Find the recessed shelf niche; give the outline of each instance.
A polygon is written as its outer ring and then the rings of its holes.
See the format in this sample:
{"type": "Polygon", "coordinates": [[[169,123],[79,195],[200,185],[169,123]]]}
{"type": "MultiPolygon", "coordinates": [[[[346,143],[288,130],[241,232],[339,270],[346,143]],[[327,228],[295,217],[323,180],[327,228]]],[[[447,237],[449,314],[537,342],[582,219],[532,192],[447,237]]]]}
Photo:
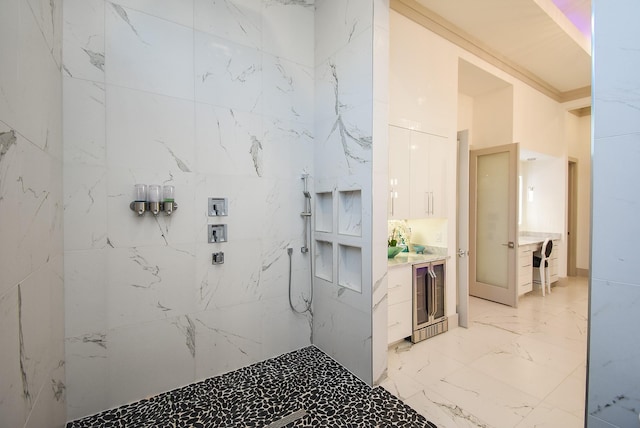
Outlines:
{"type": "Polygon", "coordinates": [[[330,282],[333,282],[333,245],[331,242],[316,240],[315,243],[315,276],[330,282]]]}
{"type": "Polygon", "coordinates": [[[316,194],[316,202],[315,225],[315,230],[321,232],[325,232],[329,233],[333,232],[333,196],[332,192],[320,192],[316,194]]]}
{"type": "Polygon", "coordinates": [[[338,226],[338,230],[339,234],[353,236],[362,236],[362,196],[360,190],[350,190],[348,191],[339,191],[338,226]]]}
{"type": "Polygon", "coordinates": [[[362,290],[362,249],[359,247],[339,244],[338,265],[338,284],[343,287],[353,290],[360,293],[362,290]]]}

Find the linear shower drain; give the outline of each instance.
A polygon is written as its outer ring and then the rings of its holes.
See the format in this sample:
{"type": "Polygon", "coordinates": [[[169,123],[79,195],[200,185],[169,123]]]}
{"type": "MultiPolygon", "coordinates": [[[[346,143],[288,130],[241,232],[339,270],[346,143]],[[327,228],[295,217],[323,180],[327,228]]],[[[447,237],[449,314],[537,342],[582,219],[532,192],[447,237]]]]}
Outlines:
{"type": "Polygon", "coordinates": [[[297,420],[302,418],[308,414],[304,409],[300,409],[284,417],[279,420],[273,422],[264,428],[281,428],[297,420]]]}

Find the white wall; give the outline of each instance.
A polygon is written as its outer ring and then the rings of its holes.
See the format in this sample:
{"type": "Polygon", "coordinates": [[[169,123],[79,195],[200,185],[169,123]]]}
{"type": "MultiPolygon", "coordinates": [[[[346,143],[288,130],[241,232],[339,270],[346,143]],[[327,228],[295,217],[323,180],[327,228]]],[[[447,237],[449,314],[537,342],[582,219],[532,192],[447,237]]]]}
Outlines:
{"type": "Polygon", "coordinates": [[[513,143],[513,124],[514,122],[513,87],[511,86],[487,93],[473,98],[473,122],[472,120],[473,139],[471,143],[475,149],[513,143]]]}
{"type": "Polygon", "coordinates": [[[64,333],[62,188],[61,47],[61,1],[3,0],[0,4],[0,295],[0,427],[61,427],[66,424],[64,333]]]}
{"type": "Polygon", "coordinates": [[[519,231],[561,233],[565,227],[565,217],[566,195],[558,190],[566,179],[565,158],[541,158],[534,160],[521,162],[521,173],[523,177],[523,204],[522,223],[519,231]],[[529,187],[533,187],[533,200],[529,199],[529,187]]]}
{"type": "Polygon", "coordinates": [[[640,106],[637,95],[640,78],[637,71],[640,66],[640,29],[636,24],[640,11],[640,4],[632,0],[607,1],[595,0],[593,4],[594,20],[593,132],[592,149],[593,161],[592,228],[592,264],[590,290],[587,410],[587,427],[627,427],[638,426],[638,411],[640,407],[640,313],[637,306],[640,299],[640,253],[637,248],[640,232],[638,217],[639,194],[637,190],[638,168],[640,160],[640,106]]]}
{"type": "Polygon", "coordinates": [[[309,254],[303,255],[302,172],[314,174],[314,7],[311,3],[238,2],[236,8],[202,0],[169,3],[122,1],[120,6],[101,0],[64,0],[64,124],[66,347],[69,420],[228,371],[311,343],[311,318],[291,312],[288,300],[288,247],[293,248],[293,303],[300,309],[309,297],[309,254]],[[129,208],[134,183],[174,184],[179,208],[171,217],[136,216],[129,208]],[[207,224],[228,223],[229,243],[207,244],[207,224]],[[229,197],[228,217],[207,217],[207,197],[229,197]],[[225,251],[225,265],[211,266],[211,252],[225,251]]]}

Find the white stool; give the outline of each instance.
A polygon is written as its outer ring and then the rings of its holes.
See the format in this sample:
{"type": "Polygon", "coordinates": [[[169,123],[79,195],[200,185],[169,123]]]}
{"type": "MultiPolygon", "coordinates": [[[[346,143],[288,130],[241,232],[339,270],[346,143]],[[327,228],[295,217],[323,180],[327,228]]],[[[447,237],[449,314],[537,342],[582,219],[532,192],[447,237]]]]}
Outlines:
{"type": "Polygon", "coordinates": [[[534,282],[541,284],[542,292],[543,297],[548,286],[549,295],[551,292],[550,274],[549,272],[549,258],[552,252],[553,242],[550,238],[546,238],[543,243],[540,251],[533,252],[533,265],[534,273],[537,268],[539,280],[535,279],[534,282]]]}

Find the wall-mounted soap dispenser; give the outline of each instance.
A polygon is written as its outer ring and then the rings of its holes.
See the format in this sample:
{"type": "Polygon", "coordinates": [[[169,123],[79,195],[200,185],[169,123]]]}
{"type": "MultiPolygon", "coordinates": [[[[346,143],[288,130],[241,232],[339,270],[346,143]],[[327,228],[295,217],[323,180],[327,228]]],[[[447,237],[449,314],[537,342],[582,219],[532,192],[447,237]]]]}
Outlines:
{"type": "Polygon", "coordinates": [[[174,200],[175,190],[174,186],[170,185],[161,186],[156,184],[148,186],[144,184],[136,184],[134,187],[134,199],[130,204],[130,208],[140,216],[144,215],[145,211],[151,211],[155,217],[162,211],[167,215],[171,215],[178,207],[174,200]]]}

